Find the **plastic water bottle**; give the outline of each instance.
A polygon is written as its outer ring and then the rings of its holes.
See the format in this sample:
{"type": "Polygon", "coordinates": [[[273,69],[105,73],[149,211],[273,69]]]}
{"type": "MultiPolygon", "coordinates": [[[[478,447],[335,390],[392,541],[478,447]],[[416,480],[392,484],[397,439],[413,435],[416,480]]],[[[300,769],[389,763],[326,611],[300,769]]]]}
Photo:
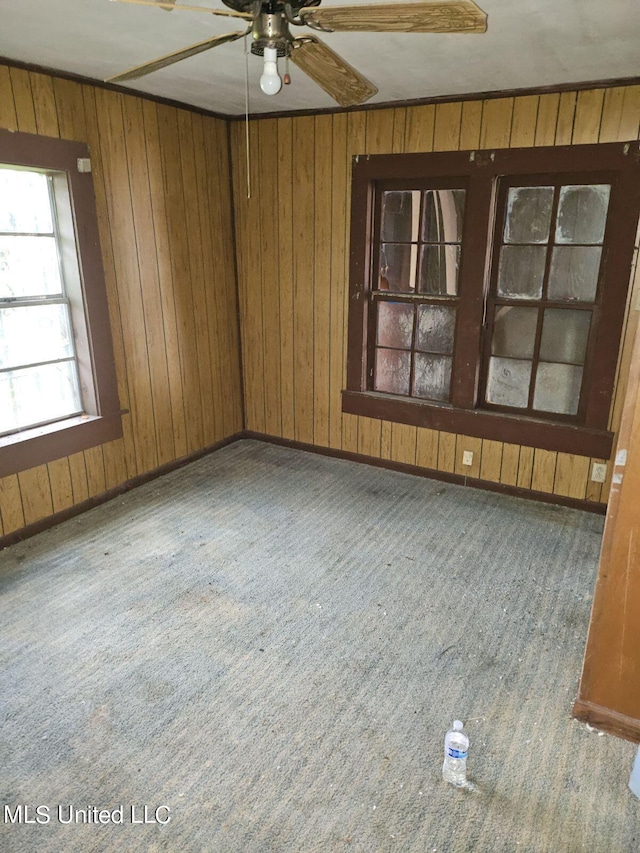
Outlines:
{"type": "Polygon", "coordinates": [[[469,739],[463,730],[463,723],[459,720],[455,720],[451,729],[446,733],[444,744],[444,753],[443,776],[444,780],[458,787],[463,787],[467,784],[466,773],[466,764],[469,746],[469,739]]]}

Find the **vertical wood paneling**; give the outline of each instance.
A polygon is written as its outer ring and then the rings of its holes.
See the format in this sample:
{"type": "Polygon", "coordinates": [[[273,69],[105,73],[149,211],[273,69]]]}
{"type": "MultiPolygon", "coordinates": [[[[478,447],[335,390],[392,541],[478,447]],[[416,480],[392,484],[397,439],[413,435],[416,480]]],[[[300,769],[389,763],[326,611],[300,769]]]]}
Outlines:
{"type": "Polygon", "coordinates": [[[433,140],[435,121],[435,105],[426,105],[418,107],[407,109],[406,113],[405,128],[405,150],[407,153],[414,152],[424,152],[433,150],[433,140]]]}
{"type": "Polygon", "coordinates": [[[17,130],[17,120],[11,76],[9,67],[4,66],[0,66],[0,127],[13,131],[17,130]]]}
{"type": "Polygon", "coordinates": [[[47,464],[52,497],[53,508],[54,512],[59,512],[73,505],[74,499],[70,468],[68,458],[63,458],[47,464]]]}
{"type": "MultiPolygon", "coordinates": [[[[353,156],[364,153],[366,142],[366,112],[348,114],[346,155],[347,177],[345,199],[344,235],[343,250],[344,276],[343,311],[344,323],[343,330],[343,351],[346,356],[348,318],[349,244],[351,185],[351,169],[353,156]]],[[[343,449],[352,452],[357,452],[360,423],[358,416],[350,415],[343,415],[343,449]]],[[[346,378],[346,363],[343,371],[346,378]]]]}
{"type": "Polygon", "coordinates": [[[171,435],[173,439],[175,457],[179,458],[187,454],[186,427],[178,328],[176,318],[175,297],[172,285],[171,253],[166,216],[166,205],[156,104],[145,102],[143,106],[143,114],[146,144],[148,184],[152,218],[152,230],[150,236],[155,244],[160,310],[162,317],[162,329],[165,349],[164,360],[166,364],[168,388],[168,405],[165,415],[171,418],[171,435]]]}
{"type": "Polygon", "coordinates": [[[345,273],[345,263],[346,253],[343,242],[347,221],[347,211],[345,206],[348,167],[347,158],[347,116],[343,113],[334,116],[332,126],[332,146],[333,158],[332,171],[331,238],[331,268],[330,272],[331,288],[330,296],[331,300],[329,347],[330,375],[329,445],[334,448],[342,448],[342,429],[341,392],[344,386],[346,372],[345,343],[344,332],[346,325],[344,296],[348,289],[345,273]]]}
{"type": "Polygon", "coordinates": [[[243,427],[229,177],[229,158],[226,123],[138,99],[38,73],[0,66],[0,127],[85,142],[90,144],[93,176],[120,401],[129,412],[123,417],[124,438],[0,480],[0,535],[7,534],[121,484],[128,479],[236,432],[243,427]]]}
{"type": "Polygon", "coordinates": [[[559,93],[552,93],[548,94],[542,95],[539,98],[534,145],[538,146],[544,146],[553,145],[555,141],[560,97],[559,93]]]}
{"type": "Polygon", "coordinates": [[[510,142],[510,147],[531,147],[535,144],[539,96],[526,96],[515,99],[514,103],[510,142]]]}
{"type": "Polygon", "coordinates": [[[25,525],[25,518],[22,500],[21,490],[17,474],[8,476],[0,479],[0,509],[3,526],[3,533],[8,534],[20,529],[25,525]]]}
{"type": "MultiPolygon", "coordinates": [[[[280,388],[282,436],[291,439],[295,438],[294,352],[293,289],[293,189],[294,182],[293,167],[292,119],[287,118],[277,121],[277,164],[278,172],[277,213],[279,229],[278,250],[279,289],[278,294],[280,321],[280,345],[281,375],[280,388]]],[[[341,235],[339,231],[332,237],[332,245],[336,243],[341,244],[341,235]]]]}
{"type": "Polygon", "coordinates": [[[560,94],[556,125],[555,140],[555,145],[563,145],[570,144],[572,140],[574,122],[577,96],[576,92],[564,92],[560,94]]]}
{"type": "Polygon", "coordinates": [[[30,524],[53,514],[53,504],[48,469],[45,464],[19,473],[18,478],[24,513],[25,524],[30,524]]]}
{"type": "Polygon", "coordinates": [[[604,99],[604,90],[585,90],[578,93],[572,140],[573,144],[586,144],[598,142],[604,99]]]}
{"type": "Polygon", "coordinates": [[[510,146],[511,127],[514,103],[514,98],[503,98],[486,101],[483,109],[480,145],[484,148],[505,148],[510,146]]]}
{"type": "Polygon", "coordinates": [[[296,406],[295,435],[297,440],[313,444],[314,422],[314,347],[313,330],[314,326],[315,240],[314,226],[315,180],[315,119],[311,117],[293,119],[293,151],[302,152],[300,157],[294,158],[295,169],[293,199],[294,269],[294,394],[296,406]]]}
{"type": "Polygon", "coordinates": [[[480,101],[465,101],[462,106],[461,127],[460,131],[459,144],[460,150],[467,150],[479,148],[480,143],[480,137],[482,122],[483,103],[480,101]]]}
{"type": "MultiPolygon", "coordinates": [[[[277,251],[269,251],[264,253],[262,265],[262,296],[263,352],[263,369],[265,396],[265,431],[273,435],[282,435],[282,410],[280,368],[280,308],[276,284],[279,277],[279,260],[277,251]]],[[[280,238],[280,230],[277,212],[278,164],[272,160],[271,168],[263,168],[259,178],[261,246],[271,243],[277,245],[280,238]]],[[[277,123],[274,119],[258,123],[260,157],[262,163],[268,158],[273,158],[273,154],[277,149],[277,123]]]]}
{"type": "Polygon", "coordinates": [[[136,474],[135,444],[130,412],[131,406],[125,354],[125,347],[113,256],[115,249],[107,208],[106,178],[104,169],[95,93],[95,88],[83,85],[82,89],[87,135],[91,147],[93,180],[96,197],[97,212],[110,319],[120,405],[127,413],[123,418],[122,455],[115,451],[120,448],[117,442],[111,442],[106,445],[106,458],[107,482],[117,483],[136,474]]]}
{"type": "Polygon", "coordinates": [[[31,77],[27,71],[15,68],[10,68],[10,74],[13,91],[13,99],[16,111],[17,123],[16,129],[22,132],[33,133],[37,133],[36,117],[33,100],[31,84],[31,77]]]}
{"type": "Polygon", "coordinates": [[[459,146],[461,127],[462,103],[452,103],[436,104],[433,149],[435,151],[457,150],[459,146]]]}
{"type": "MultiPolygon", "coordinates": [[[[321,446],[329,446],[330,376],[330,337],[331,287],[330,282],[331,256],[332,170],[332,145],[320,145],[316,150],[314,192],[315,196],[314,215],[315,259],[314,302],[314,324],[313,329],[314,351],[314,444],[321,446]]],[[[315,120],[315,138],[332,140],[332,116],[317,116],[315,120]]]]}
{"type": "Polygon", "coordinates": [[[129,393],[132,413],[137,472],[147,471],[157,466],[157,450],[151,439],[155,434],[155,422],[153,410],[144,313],[142,303],[138,253],[135,236],[128,165],[125,144],[125,130],[123,116],[123,96],[104,90],[96,90],[96,102],[105,168],[106,198],[112,239],[120,248],[113,256],[118,301],[121,307],[121,320],[124,338],[129,342],[126,357],[129,393]]]}
{"type": "Polygon", "coordinates": [[[140,311],[144,320],[146,355],[149,366],[150,396],[153,413],[156,440],[155,457],[160,465],[176,457],[175,456],[167,366],[167,360],[159,286],[158,265],[149,182],[142,101],[134,98],[124,98],[123,113],[128,168],[132,205],[132,224],[135,238],[141,298],[140,311]]]}

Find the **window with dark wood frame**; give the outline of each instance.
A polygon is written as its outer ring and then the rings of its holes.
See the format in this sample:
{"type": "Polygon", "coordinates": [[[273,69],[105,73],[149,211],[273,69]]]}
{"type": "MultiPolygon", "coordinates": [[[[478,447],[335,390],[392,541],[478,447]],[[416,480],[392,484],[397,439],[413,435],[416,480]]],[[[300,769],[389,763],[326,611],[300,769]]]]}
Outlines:
{"type": "MultiPolygon", "coordinates": [[[[122,436],[121,412],[118,397],[107,300],[92,179],[87,167],[90,162],[88,146],[81,143],[16,132],[0,130],[0,164],[9,168],[28,169],[48,176],[56,215],[55,227],[58,261],[65,277],[62,295],[52,300],[38,299],[44,305],[47,301],[64,303],[72,325],[74,362],[77,362],[81,412],[45,424],[12,431],[0,438],[0,477],[87,449],[122,436]]],[[[11,298],[3,301],[6,310],[11,310],[11,298]]]]}
{"type": "Polygon", "coordinates": [[[613,442],[608,422],[640,207],[640,145],[636,142],[596,145],[399,155],[374,155],[353,159],[349,337],[346,391],[342,392],[345,412],[548,449],[609,458],[613,442]]]}

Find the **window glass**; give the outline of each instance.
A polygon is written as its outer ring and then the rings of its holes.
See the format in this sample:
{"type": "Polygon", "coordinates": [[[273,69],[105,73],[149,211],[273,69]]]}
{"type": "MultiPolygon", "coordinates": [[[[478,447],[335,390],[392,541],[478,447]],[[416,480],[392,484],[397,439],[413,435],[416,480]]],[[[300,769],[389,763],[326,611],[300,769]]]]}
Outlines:
{"type": "Polygon", "coordinates": [[[411,362],[411,353],[406,351],[378,348],[376,352],[375,379],[374,386],[375,390],[394,394],[407,395],[409,391],[411,362]]]}
{"type": "Polygon", "coordinates": [[[610,192],[610,185],[588,185],[582,186],[569,185],[561,187],[555,237],[557,243],[576,243],[597,244],[603,242],[610,192]]]}
{"type": "Polygon", "coordinates": [[[49,175],[37,171],[0,168],[0,435],[76,415],[83,411],[71,319],[70,305],[65,293],[59,258],[55,212],[49,175]]]}
{"type": "Polygon", "coordinates": [[[529,299],[539,299],[542,293],[546,256],[546,246],[504,246],[500,254],[500,259],[498,281],[498,294],[507,297],[529,299]]]}
{"type": "Polygon", "coordinates": [[[421,249],[420,276],[419,292],[427,294],[440,295],[456,295],[458,291],[458,280],[460,261],[460,245],[439,245],[423,245],[421,249]]]}
{"type": "Polygon", "coordinates": [[[562,245],[554,247],[552,254],[551,267],[549,278],[548,291],[549,299],[586,302],[594,302],[596,295],[602,250],[600,246],[577,246],[562,245]]]}
{"type": "Polygon", "coordinates": [[[511,187],[508,192],[504,231],[504,243],[546,243],[549,235],[554,193],[554,188],[547,186],[537,186],[535,187],[511,187]]]}
{"type": "Polygon", "coordinates": [[[27,170],[18,170],[7,168],[0,168],[0,232],[51,234],[54,229],[47,176],[43,173],[27,170]]]}
{"type": "Polygon", "coordinates": [[[414,306],[405,303],[380,302],[378,306],[377,341],[378,346],[410,349],[412,341],[414,317],[414,306]]]}

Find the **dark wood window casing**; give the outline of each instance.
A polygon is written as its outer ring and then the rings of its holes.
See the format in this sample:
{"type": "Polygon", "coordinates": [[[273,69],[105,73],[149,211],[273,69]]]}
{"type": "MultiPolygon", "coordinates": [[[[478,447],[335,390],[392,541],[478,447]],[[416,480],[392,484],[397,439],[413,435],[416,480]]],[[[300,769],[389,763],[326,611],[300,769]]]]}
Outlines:
{"type": "Polygon", "coordinates": [[[70,293],[70,306],[82,395],[83,413],[48,425],[25,429],[0,437],[0,477],[21,471],[121,437],[122,433],[121,411],[118,395],[105,282],[99,239],[96,206],[91,172],[80,170],[80,161],[91,162],[87,144],[0,129],[0,164],[52,172],[60,194],[59,215],[65,235],[60,252],[72,251],[75,243],[76,279],[70,293]]]}
{"type": "Polygon", "coordinates": [[[359,156],[353,161],[347,384],[342,396],[344,412],[473,436],[606,459],[610,458],[613,439],[608,424],[640,208],[640,143],[636,142],[523,149],[359,156]],[[394,293],[392,297],[380,291],[381,195],[392,191],[422,191],[446,187],[466,190],[457,294],[441,303],[456,306],[455,332],[448,400],[421,399],[412,392],[401,394],[375,390],[377,304],[392,298],[395,303],[422,301],[413,294],[394,293]],[[568,187],[610,186],[604,235],[597,246],[585,245],[578,248],[601,253],[597,284],[589,297],[558,299],[549,289],[550,267],[557,247],[554,236],[560,193],[568,187]],[[507,196],[511,188],[551,188],[550,235],[543,241],[540,294],[514,299],[498,292],[499,255],[503,249],[507,196]],[[537,312],[531,354],[531,386],[518,407],[493,403],[486,388],[496,313],[500,308],[511,310],[516,307],[537,312]],[[571,356],[561,356],[579,384],[579,402],[558,410],[540,411],[534,391],[535,375],[545,358],[541,346],[545,317],[559,327],[568,320],[588,328],[588,344],[572,367],[571,356]]]}

